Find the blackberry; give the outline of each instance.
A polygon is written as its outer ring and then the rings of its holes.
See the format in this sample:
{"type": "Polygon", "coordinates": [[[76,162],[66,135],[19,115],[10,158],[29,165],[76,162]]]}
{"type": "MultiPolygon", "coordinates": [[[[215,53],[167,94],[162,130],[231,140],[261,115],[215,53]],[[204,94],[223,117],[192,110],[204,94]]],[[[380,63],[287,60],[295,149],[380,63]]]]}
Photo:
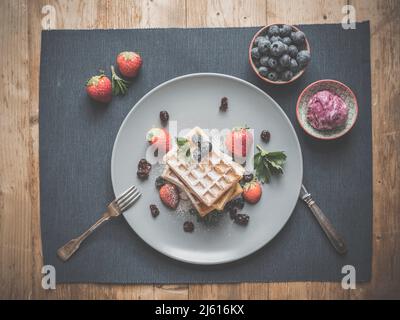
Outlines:
{"type": "Polygon", "coordinates": [[[268,69],[266,67],[262,66],[258,68],[258,71],[261,76],[266,77],[267,77],[268,73],[268,69]]]}
{"type": "Polygon", "coordinates": [[[155,183],[156,188],[159,189],[167,182],[160,176],[156,178],[155,183]]]}
{"type": "Polygon", "coordinates": [[[265,66],[263,67],[268,67],[268,62],[269,58],[268,56],[265,56],[261,57],[260,61],[260,65],[265,66]]]}
{"type": "Polygon", "coordinates": [[[168,122],[169,118],[169,116],[168,112],[164,110],[165,111],[161,111],[159,117],[160,115],[160,118],[161,122],[165,123],[168,122]]]}
{"type": "Polygon", "coordinates": [[[260,53],[257,47],[251,49],[251,54],[252,58],[257,59],[261,58],[260,57],[260,53]]]}
{"type": "Polygon", "coordinates": [[[268,32],[268,36],[270,37],[274,36],[278,36],[280,33],[280,29],[278,25],[273,25],[269,27],[268,32]]]}
{"type": "Polygon", "coordinates": [[[264,54],[267,53],[271,46],[271,42],[268,40],[264,38],[260,40],[259,39],[258,46],[258,50],[260,54],[264,54]]]}
{"type": "Polygon", "coordinates": [[[284,71],[281,75],[281,79],[284,81],[290,81],[293,77],[293,72],[289,70],[284,71]]]}
{"type": "Polygon", "coordinates": [[[250,218],[249,215],[245,214],[237,214],[234,219],[234,222],[240,225],[243,225],[244,226],[248,224],[250,218]]]}
{"type": "Polygon", "coordinates": [[[290,37],[284,37],[283,39],[282,37],[282,42],[287,45],[288,45],[288,46],[292,44],[292,41],[290,37]]]}
{"type": "Polygon", "coordinates": [[[183,226],[183,230],[186,232],[189,232],[190,233],[194,231],[194,226],[193,222],[189,221],[185,221],[187,222],[184,222],[183,226]]]}
{"type": "Polygon", "coordinates": [[[233,207],[229,209],[229,214],[231,219],[234,220],[236,218],[237,212],[237,208],[235,207],[233,207]]]}
{"type": "Polygon", "coordinates": [[[150,210],[151,214],[154,218],[158,216],[160,212],[156,205],[152,204],[150,206],[150,210]]]}
{"type": "Polygon", "coordinates": [[[272,43],[270,51],[273,56],[277,57],[282,55],[283,54],[284,54],[286,47],[284,46],[287,46],[283,43],[279,41],[277,41],[272,43]]]}
{"type": "Polygon", "coordinates": [[[249,182],[253,180],[254,176],[252,173],[248,173],[250,174],[244,174],[243,177],[243,181],[245,182],[249,182]]]}
{"type": "Polygon", "coordinates": [[[141,169],[140,168],[137,172],[137,177],[142,180],[144,180],[148,178],[149,176],[149,172],[145,171],[141,169]]]}
{"type": "Polygon", "coordinates": [[[147,179],[149,175],[150,171],[152,167],[150,163],[145,159],[141,159],[138,164],[137,176],[141,179],[147,179]]]}
{"type": "MultiPolygon", "coordinates": [[[[225,112],[228,108],[228,99],[227,97],[223,97],[221,100],[221,103],[219,108],[221,112],[222,111],[225,112]]],[[[196,141],[195,143],[197,143],[196,141]]]]}
{"type": "Polygon", "coordinates": [[[289,45],[288,48],[288,55],[289,53],[290,57],[295,58],[297,57],[298,51],[297,47],[294,45],[289,45]]]}
{"type": "Polygon", "coordinates": [[[302,67],[302,69],[307,66],[311,58],[310,52],[306,50],[303,50],[299,52],[296,58],[298,64],[301,69],[302,67]]]}
{"type": "Polygon", "coordinates": [[[290,57],[288,54],[284,54],[279,60],[280,65],[284,67],[289,67],[290,65],[291,58],[290,57]]]}
{"type": "Polygon", "coordinates": [[[278,61],[274,58],[269,58],[268,62],[268,66],[273,69],[275,69],[277,66],[278,65],[278,61]]]}
{"type": "Polygon", "coordinates": [[[280,29],[280,36],[283,37],[290,36],[290,35],[292,31],[292,27],[288,25],[282,25],[282,27],[280,29]]]}
{"type": "Polygon", "coordinates": [[[274,71],[270,71],[267,76],[268,79],[272,81],[276,81],[278,80],[278,76],[277,72],[274,71]]]}
{"type": "Polygon", "coordinates": [[[232,206],[235,207],[240,210],[243,209],[245,202],[244,204],[244,199],[241,197],[239,197],[233,200],[232,201],[232,206]]]}
{"type": "Polygon", "coordinates": [[[295,44],[300,45],[304,44],[305,40],[305,34],[301,31],[295,31],[297,32],[292,32],[290,36],[292,40],[295,44]]]}
{"type": "Polygon", "coordinates": [[[290,64],[290,70],[294,73],[298,73],[296,72],[300,69],[299,68],[297,61],[295,59],[291,59],[290,64]]]}
{"type": "Polygon", "coordinates": [[[269,142],[271,135],[269,131],[267,130],[263,130],[260,135],[261,139],[265,142],[269,142]]]}

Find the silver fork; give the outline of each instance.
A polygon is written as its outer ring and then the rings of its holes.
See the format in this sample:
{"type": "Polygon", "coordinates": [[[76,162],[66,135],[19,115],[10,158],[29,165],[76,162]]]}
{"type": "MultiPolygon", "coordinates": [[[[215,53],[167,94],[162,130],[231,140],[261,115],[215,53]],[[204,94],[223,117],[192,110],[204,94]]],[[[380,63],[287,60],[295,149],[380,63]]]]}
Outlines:
{"type": "Polygon", "coordinates": [[[67,261],[79,248],[82,242],[93,232],[102,224],[112,218],[117,217],[132,206],[139,198],[141,194],[135,186],[132,186],[124,192],[118,197],[114,200],[108,205],[107,210],[98,221],[82,234],[78,237],[73,239],[68,242],[63,246],[57,250],[57,254],[62,261],[67,261]]]}

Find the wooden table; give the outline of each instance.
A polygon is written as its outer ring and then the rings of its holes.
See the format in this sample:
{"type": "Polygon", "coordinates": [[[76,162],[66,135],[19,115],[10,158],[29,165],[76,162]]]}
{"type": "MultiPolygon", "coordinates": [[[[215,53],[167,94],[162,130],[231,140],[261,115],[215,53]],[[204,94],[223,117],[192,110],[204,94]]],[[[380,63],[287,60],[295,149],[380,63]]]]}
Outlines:
{"type": "Polygon", "coordinates": [[[16,0],[1,0],[0,5],[1,43],[0,134],[0,298],[123,299],[241,299],[329,299],[400,298],[400,85],[400,0],[337,0],[333,1],[301,0],[284,1],[278,0],[165,0],[119,1],[16,0]],[[337,23],[343,20],[342,7],[347,4],[355,6],[357,21],[371,20],[371,34],[373,154],[373,241],[372,282],[356,286],[356,290],[342,290],[340,283],[301,282],[279,283],[248,283],[221,285],[104,285],[89,284],[58,285],[56,290],[43,290],[41,286],[41,272],[42,262],[39,207],[38,106],[40,51],[40,33],[43,26],[64,29],[181,27],[215,27],[256,26],[279,22],[295,23],[337,23]],[[46,17],[55,17],[55,25],[47,23],[46,17]]]}

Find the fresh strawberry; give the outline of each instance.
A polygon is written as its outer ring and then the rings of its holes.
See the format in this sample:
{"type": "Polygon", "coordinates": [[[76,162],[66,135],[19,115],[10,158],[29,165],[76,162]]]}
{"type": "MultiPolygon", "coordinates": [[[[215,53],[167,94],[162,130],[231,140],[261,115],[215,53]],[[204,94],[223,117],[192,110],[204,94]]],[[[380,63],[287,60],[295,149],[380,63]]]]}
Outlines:
{"type": "Polygon", "coordinates": [[[86,84],[86,90],[88,94],[91,98],[95,100],[103,103],[107,103],[111,101],[112,97],[112,86],[111,82],[109,78],[103,74],[99,74],[101,75],[94,76],[89,79],[86,84]]]}
{"type": "Polygon", "coordinates": [[[246,183],[243,188],[243,192],[242,195],[245,200],[250,203],[253,204],[257,203],[260,199],[262,194],[262,189],[261,185],[258,181],[254,180],[253,181],[246,183]]]}
{"type": "Polygon", "coordinates": [[[179,195],[177,187],[175,185],[168,183],[166,183],[160,188],[159,193],[161,199],[164,204],[169,207],[173,209],[176,209],[179,203],[179,195]]]}
{"type": "Polygon", "coordinates": [[[228,134],[225,141],[225,144],[229,152],[235,157],[246,157],[247,153],[249,152],[251,147],[253,143],[253,136],[248,127],[238,127],[233,129],[228,134]]]}
{"type": "Polygon", "coordinates": [[[146,140],[152,145],[156,145],[161,151],[165,152],[165,153],[169,151],[171,146],[171,140],[170,135],[166,129],[157,128],[153,128],[148,131],[148,132],[146,136],[146,140]]]}
{"type": "Polygon", "coordinates": [[[126,77],[131,78],[136,76],[142,64],[142,59],[138,53],[132,52],[124,51],[126,52],[121,52],[117,57],[117,65],[121,74],[126,77]]]}

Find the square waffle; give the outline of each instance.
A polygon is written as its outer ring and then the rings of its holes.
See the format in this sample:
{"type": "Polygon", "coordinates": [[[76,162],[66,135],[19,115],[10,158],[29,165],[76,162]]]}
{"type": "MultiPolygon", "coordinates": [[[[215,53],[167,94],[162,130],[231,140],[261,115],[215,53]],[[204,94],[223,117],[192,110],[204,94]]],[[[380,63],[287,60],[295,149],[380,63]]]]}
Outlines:
{"type": "MultiPolygon", "coordinates": [[[[186,161],[178,158],[176,147],[166,154],[166,162],[171,169],[183,184],[204,204],[209,207],[216,203],[219,198],[238,183],[244,173],[244,169],[239,165],[235,163],[225,154],[214,148],[209,154],[208,158],[203,160],[199,163],[196,161],[186,161]]],[[[190,131],[186,137],[189,142],[192,155],[193,151],[196,147],[191,138],[195,135],[201,135],[204,141],[209,141],[208,137],[201,128],[195,127],[190,131]]]]}
{"type": "Polygon", "coordinates": [[[197,198],[179,179],[169,167],[167,164],[162,175],[165,180],[174,184],[185,192],[189,199],[192,203],[196,210],[198,211],[199,215],[203,217],[215,209],[221,211],[225,207],[226,203],[242,193],[242,188],[238,182],[235,187],[229,190],[224,194],[221,197],[215,204],[211,206],[207,206],[197,199],[197,198]]]}

